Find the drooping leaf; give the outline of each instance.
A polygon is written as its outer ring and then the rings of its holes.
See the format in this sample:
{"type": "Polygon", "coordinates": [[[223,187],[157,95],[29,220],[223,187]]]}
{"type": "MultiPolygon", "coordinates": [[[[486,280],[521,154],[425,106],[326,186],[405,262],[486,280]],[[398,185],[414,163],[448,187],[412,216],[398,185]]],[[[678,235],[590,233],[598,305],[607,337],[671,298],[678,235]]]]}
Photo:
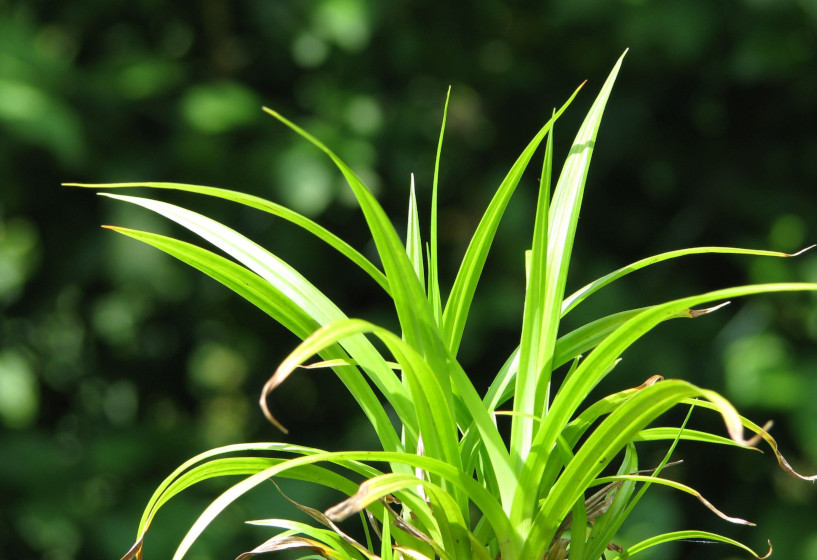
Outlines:
{"type": "Polygon", "coordinates": [[[214,197],[238,203],[270,214],[288,221],[310,233],[336,250],[358,266],[377,282],[388,295],[389,291],[388,283],[384,274],[358,251],[351,247],[348,243],[307,217],[286,207],[253,195],[226,189],[206,186],[166,182],[131,182],[129,183],[103,183],[97,184],[75,183],[63,183],[63,186],[99,189],[112,189],[140,187],[184,191],[214,197]]]}

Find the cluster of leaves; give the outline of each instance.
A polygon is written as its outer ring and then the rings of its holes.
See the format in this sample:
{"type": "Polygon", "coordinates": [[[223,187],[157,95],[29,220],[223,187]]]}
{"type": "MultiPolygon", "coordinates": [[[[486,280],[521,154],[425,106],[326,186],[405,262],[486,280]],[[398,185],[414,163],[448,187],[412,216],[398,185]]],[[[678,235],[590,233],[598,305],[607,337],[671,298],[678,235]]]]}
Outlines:
{"type": "Polygon", "coordinates": [[[744,545],[721,535],[696,530],[665,533],[625,547],[614,537],[650,484],[660,484],[691,494],[727,522],[751,524],[720,512],[691,487],[659,476],[680,439],[750,448],[765,439],[786,472],[804,479],[788,465],[768,431],[740,415],[722,395],[681,380],[655,377],[590,403],[591,390],[613,370],[625,350],[658,325],[673,318],[694,318],[721,307],[695,308],[753,294],[817,290],[817,284],[764,284],[728,288],[606,316],[565,334],[559,331],[563,317],[597,291],[633,271],[670,259],[697,253],[726,253],[787,258],[786,253],[721,247],[701,247],[660,254],[623,267],[566,296],[565,286],[586,178],[602,114],[621,64],[618,60],[579,130],[553,189],[553,125],[576,97],[578,89],[531,140],[498,188],[472,238],[446,298],[438,278],[437,183],[445,116],[438,146],[427,244],[423,243],[413,183],[405,244],[368,188],[344,162],[316,138],[272,110],[266,111],[324,152],[340,170],[354,193],[375,243],[382,270],[342,240],[304,216],[256,196],[208,187],[167,183],[81,185],[107,188],[139,186],[186,191],[233,201],[277,216],[305,229],[357,264],[393,301],[401,333],[350,317],[287,263],[227,226],[184,208],[151,199],[110,194],[106,196],[141,206],[180,224],[233,258],[229,259],[195,245],[161,235],[117,227],[111,229],[155,247],[200,270],[260,308],[304,341],[278,367],[262,391],[261,406],[269,420],[284,430],[266,403],[271,392],[317,354],[322,360],[308,366],[331,368],[352,394],[376,433],[383,450],[328,451],[281,443],[238,444],[211,450],[184,463],[159,486],[144,512],[135,543],[124,559],[141,557],[143,539],[159,508],[182,490],[212,477],[245,476],[206,508],[179,545],[174,558],[182,558],[212,520],[241,495],[274,477],[294,478],[337,489],[349,497],[325,512],[297,505],[318,524],[312,525],[285,519],[269,519],[252,522],[282,530],[266,542],[240,557],[295,548],[333,559],[409,558],[537,560],[594,559],[610,552],[626,558],[657,544],[689,538],[726,542],[761,557],[744,545]],[[476,289],[503,213],[526,168],[543,142],[545,149],[531,247],[524,254],[527,275],[519,346],[512,351],[483,396],[456,358],[476,289]],[[679,427],[650,426],[664,413],[682,404],[713,411],[722,417],[729,437],[679,427]],[[641,469],[635,442],[667,441],[670,449],[657,468],[641,469]],[[336,525],[356,513],[373,528],[380,546],[367,528],[365,544],[359,543],[336,525]],[[510,415],[510,437],[503,440],[496,416],[510,415]],[[559,384],[555,376],[564,365],[567,372],[559,384]]]}

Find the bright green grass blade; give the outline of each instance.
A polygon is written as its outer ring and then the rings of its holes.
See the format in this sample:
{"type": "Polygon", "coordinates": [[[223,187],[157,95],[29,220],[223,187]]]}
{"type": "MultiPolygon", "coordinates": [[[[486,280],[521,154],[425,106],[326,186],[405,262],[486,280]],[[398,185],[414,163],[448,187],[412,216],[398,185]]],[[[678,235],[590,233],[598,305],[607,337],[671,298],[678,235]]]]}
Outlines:
{"type": "Polygon", "coordinates": [[[576,500],[572,510],[573,520],[569,550],[570,560],[585,560],[585,545],[587,521],[587,511],[585,507],[584,495],[576,500]]]}
{"type": "Polygon", "coordinates": [[[575,501],[622,448],[642,429],[656,418],[686,398],[701,397],[716,405],[723,418],[731,437],[739,442],[745,442],[739,416],[730,403],[715,392],[699,388],[687,382],[678,380],[666,380],[640,390],[608,416],[590,435],[553,486],[535,517],[520,558],[524,560],[540,560],[547,545],[552,539],[562,519],[567,515],[575,501]]]}
{"type": "MultiPolygon", "coordinates": [[[[729,438],[712,433],[689,429],[685,429],[680,439],[686,441],[692,441],[702,443],[708,443],[738,447],[742,449],[749,449],[760,452],[759,448],[742,446],[729,438]]],[[[672,440],[678,434],[678,429],[673,427],[656,427],[643,430],[634,437],[632,441],[659,441],[672,440]]]]}
{"type": "MultiPolygon", "coordinates": [[[[532,246],[527,263],[526,285],[517,375],[516,380],[536,379],[543,368],[550,367],[551,356],[547,354],[549,343],[545,317],[546,284],[548,253],[548,217],[550,202],[552,155],[552,138],[553,128],[551,128],[546,147],[535,218],[532,246]]],[[[517,472],[521,470],[525,446],[520,444],[519,438],[524,437],[523,434],[528,421],[516,421],[512,424],[516,429],[511,436],[511,454],[512,466],[517,472]]],[[[525,397],[519,394],[517,385],[514,409],[516,413],[533,414],[531,407],[524,408],[525,397]]],[[[545,401],[549,401],[549,396],[545,395],[545,401]]],[[[532,437],[529,433],[527,439],[532,437]]],[[[532,432],[532,427],[527,428],[532,432]]]]}
{"type": "MultiPolygon", "coordinates": [[[[566,379],[555,398],[551,412],[543,423],[540,435],[547,441],[555,441],[555,435],[561,433],[570,417],[584,401],[592,388],[599,382],[614,362],[633,343],[660,323],[696,306],[737,297],[778,292],[817,291],[817,284],[807,284],[779,283],[781,284],[761,284],[724,289],[676,300],[647,308],[627,321],[601,342],[586,358],[573,375],[566,379]]],[[[552,444],[545,446],[550,448],[552,444]]]]}
{"type": "MultiPolygon", "coordinates": [[[[334,163],[344,176],[360,206],[371,232],[388,280],[391,294],[405,339],[427,358],[439,378],[442,386],[447,388],[446,367],[441,336],[419,278],[414,271],[398,235],[381,206],[356,174],[333,152],[315,137],[271,109],[264,108],[264,111],[271,115],[307,140],[327,155],[334,163]]],[[[453,408],[452,396],[449,396],[449,408],[453,408]]]]}
{"type": "Polygon", "coordinates": [[[451,90],[449,86],[446,96],[442,121],[435,160],[431,204],[428,259],[429,274],[428,285],[428,293],[433,313],[438,325],[442,325],[442,309],[440,288],[438,272],[438,198],[439,170],[444,134],[446,126],[451,90]]]}
{"type": "Polygon", "coordinates": [[[249,451],[276,451],[285,452],[295,448],[305,454],[321,452],[315,449],[274,442],[264,442],[262,443],[237,444],[211,449],[188,460],[171,473],[157,488],[148,503],[139,524],[137,538],[140,538],[149,525],[158,504],[171,486],[178,480],[181,475],[198,464],[220,455],[249,451]]]}
{"type": "MultiPolygon", "coordinates": [[[[598,419],[614,411],[640,390],[657,381],[651,380],[639,387],[628,389],[604,397],[586,409],[575,419],[567,425],[556,441],[558,446],[562,442],[572,450],[590,427],[596,423],[598,419]]],[[[552,453],[548,458],[548,462],[540,481],[539,488],[540,495],[545,495],[549,487],[553,485],[557,477],[567,463],[555,454],[552,453]]],[[[654,378],[661,379],[658,375],[654,378]]]]}
{"type": "MultiPolygon", "coordinates": [[[[557,340],[553,367],[559,367],[572,360],[595,347],[601,340],[623,323],[644,309],[636,309],[615,314],[595,321],[568,333],[557,340]]],[[[514,382],[519,361],[519,348],[517,348],[505,362],[489,388],[483,400],[485,408],[492,413],[513,396],[514,382]]],[[[461,444],[462,456],[473,458],[464,465],[470,469],[476,459],[475,448],[480,443],[480,434],[469,426],[465,431],[465,436],[461,444]]],[[[688,311],[678,315],[682,318],[691,316],[688,311]]]]}
{"type": "MultiPolygon", "coordinates": [[[[805,291],[817,291],[817,284],[765,284],[730,288],[676,300],[649,308],[630,319],[609,335],[586,357],[575,372],[566,378],[555,397],[548,415],[538,428],[531,454],[520,479],[520,489],[514,502],[517,514],[511,520],[530,518],[536,504],[529,502],[539,484],[548,455],[570,419],[586,399],[591,390],[607,373],[622,353],[638,339],[662,322],[686,309],[716,301],[762,293],[805,291]]],[[[742,428],[739,421],[736,425],[730,426],[730,437],[740,442],[744,441],[739,432],[742,428]]]]}
{"type": "MultiPolygon", "coordinates": [[[[157,510],[180,492],[205,480],[218,477],[245,475],[251,475],[281,463],[287,459],[266,457],[240,457],[234,457],[213,459],[204,463],[194,466],[176,478],[168,485],[159,499],[152,506],[157,510]]],[[[324,468],[313,465],[309,465],[295,469],[290,469],[281,475],[287,478],[308,481],[339,490],[347,495],[354,494],[358,486],[356,482],[324,468]]]]}
{"type": "MultiPolygon", "coordinates": [[[[630,397],[640,388],[628,389],[608,396],[589,407],[567,425],[560,436],[572,448],[592,425],[601,417],[610,413],[630,397]]],[[[747,447],[736,442],[729,438],[706,432],[689,429],[685,429],[679,437],[678,427],[656,427],[643,430],[634,437],[632,441],[671,441],[678,437],[682,440],[731,446],[756,451],[761,451],[755,447],[747,447]]],[[[741,416],[743,426],[755,433],[761,432],[760,428],[741,416]]]]}
{"type": "Polygon", "coordinates": [[[585,286],[564,300],[562,308],[562,317],[589,296],[618,279],[642,268],[671,259],[689,255],[704,254],[732,254],[762,256],[785,258],[798,256],[814,247],[814,245],[792,254],[772,251],[746,249],[727,247],[697,247],[667,252],[640,260],[610,273],[585,286]]]}
{"type": "Polygon", "coordinates": [[[256,274],[230,260],[199,247],[173,238],[144,231],[112,226],[104,226],[105,228],[149,245],[162,251],[195,268],[224,285],[267,314],[300,338],[307,336],[321,325],[320,323],[273,285],[256,274]]]}
{"type": "MultiPolygon", "coordinates": [[[[576,329],[564,335],[557,340],[554,353],[553,368],[557,368],[591,350],[607,336],[622,324],[647,308],[640,308],[617,313],[597,320],[576,329]]],[[[505,362],[489,388],[483,400],[488,411],[492,412],[511,398],[514,393],[514,382],[519,362],[519,349],[517,347],[505,362]]],[[[464,449],[474,448],[478,441],[478,434],[465,429],[467,433],[461,446],[464,449]]],[[[680,312],[673,318],[689,318],[698,317],[712,310],[701,310],[693,311],[688,309],[680,312]]],[[[473,452],[463,452],[464,456],[469,456],[473,452]]]]}
{"type": "Polygon", "coordinates": [[[427,288],[429,302],[438,326],[442,326],[442,313],[439,277],[439,273],[436,262],[432,259],[430,246],[426,243],[426,252],[428,265],[427,288]]]}
{"type": "Polygon", "coordinates": [[[739,548],[751,554],[758,560],[768,558],[772,552],[771,544],[768,552],[762,556],[755,552],[744,544],[730,538],[717,534],[709,532],[696,530],[687,530],[661,534],[644,540],[632,546],[625,549],[621,558],[630,558],[643,551],[654,546],[670,542],[686,540],[701,540],[725,543],[739,548]]]}
{"type": "MultiPolygon", "coordinates": [[[[290,285],[298,280],[297,273],[291,269],[284,275],[267,274],[267,280],[233,262],[196,246],[160,235],[121,228],[111,229],[153,246],[198,269],[254,304],[301,338],[305,338],[323,322],[330,321],[333,316],[344,316],[338,309],[331,310],[331,303],[316,289],[304,280],[300,284],[306,291],[308,305],[295,301],[289,294],[295,292],[290,285]]],[[[356,360],[397,411],[415,441],[417,437],[417,428],[409,398],[397,377],[379,353],[363,336],[357,339],[344,341],[344,347],[356,360]]],[[[379,400],[366,381],[361,378],[353,368],[337,367],[333,370],[354,396],[374,428],[384,449],[403,450],[400,440],[379,400]]],[[[338,348],[329,348],[321,355],[326,359],[347,360],[346,354],[338,348]]],[[[270,260],[273,265],[280,261],[270,260]]]]}
{"type": "Polygon", "coordinates": [[[288,208],[256,196],[226,189],[205,186],[163,182],[136,182],[129,183],[84,184],[80,183],[64,183],[63,186],[67,186],[100,189],[109,189],[131,187],[142,187],[183,191],[215,197],[238,203],[270,214],[290,222],[304,229],[336,250],[358,266],[371,277],[389,294],[389,288],[385,275],[374,265],[360,253],[343,240],[310,219],[288,208]]]}
{"type": "Polygon", "coordinates": [[[468,523],[464,518],[456,502],[450,494],[438,486],[431,483],[423,483],[429,501],[429,505],[436,518],[442,534],[444,546],[448,556],[455,560],[472,560],[474,557],[471,546],[473,536],[468,527],[468,523]]]}
{"type": "MultiPolygon", "coordinates": [[[[514,412],[522,413],[512,419],[511,440],[510,446],[513,466],[519,472],[529,455],[535,432],[533,417],[540,417],[547,410],[552,358],[557,335],[567,274],[588,170],[603,112],[624,57],[622,54],[607,78],[578,132],[558,180],[554,193],[548,221],[546,259],[542,292],[537,310],[537,320],[541,321],[538,333],[538,353],[543,365],[534,369],[520,370],[516,378],[514,412]]],[[[512,520],[513,524],[523,523],[522,510],[517,510],[516,515],[512,520]]],[[[527,495],[533,494],[533,488],[520,488],[519,491],[527,495]]]]}
{"type": "Polygon", "coordinates": [[[424,258],[423,253],[423,245],[421,239],[415,187],[414,175],[412,173],[411,178],[409,209],[407,225],[406,246],[406,252],[418,278],[421,282],[425,282],[425,275],[423,263],[424,258]]]}
{"type": "Polygon", "coordinates": [[[392,560],[393,557],[392,540],[390,533],[391,525],[391,521],[388,512],[384,511],[382,520],[382,531],[381,535],[382,539],[381,546],[381,552],[380,556],[381,560],[392,560]]]}
{"type": "MultiPolygon", "coordinates": [[[[398,463],[421,468],[448,481],[463,491],[487,519],[493,530],[505,558],[516,558],[521,544],[501,507],[494,497],[488,492],[474,479],[457,468],[433,458],[409,453],[348,451],[348,452],[326,452],[292,459],[251,476],[230,488],[209,505],[187,533],[174,556],[174,560],[180,560],[208,525],[230,504],[251,489],[286,470],[308,464],[323,462],[330,462],[342,465],[349,461],[358,461],[398,463]]],[[[418,515],[417,523],[422,527],[429,527],[435,525],[433,519],[421,519],[422,509],[421,504],[408,503],[409,507],[418,515]]],[[[411,493],[400,495],[407,500],[412,497],[411,493]]]]}
{"type": "MultiPolygon", "coordinates": [[[[304,470],[305,466],[327,459],[326,453],[302,447],[282,444],[246,444],[217,449],[201,455],[187,462],[169,477],[157,491],[146,510],[147,517],[144,527],[140,529],[137,542],[124,558],[130,558],[141,549],[144,534],[157,511],[172,496],[202,479],[199,472],[213,467],[208,462],[183,472],[185,466],[189,466],[203,457],[209,457],[215,454],[233,451],[243,448],[255,448],[270,450],[276,447],[283,451],[303,454],[316,458],[300,464],[295,460],[280,461],[250,477],[259,483],[273,475],[294,478],[301,478],[322,484],[329,484],[334,478],[327,482],[323,478],[326,469],[320,469],[316,471],[304,470]],[[263,473],[269,474],[266,478],[257,476],[263,473]],[[290,477],[287,471],[295,471],[290,477]],[[307,478],[314,472],[314,478],[307,478]]],[[[350,459],[336,458],[332,462],[350,469],[354,472],[365,477],[378,476],[380,472],[368,466],[350,459]]],[[[410,496],[400,496],[421,519],[427,521],[432,519],[424,509],[425,503],[410,496]]],[[[180,545],[175,558],[182,558],[191,544],[198,538],[192,536],[189,541],[180,545]]],[[[237,468],[225,469],[225,474],[237,474],[237,468]]],[[[348,482],[333,488],[349,490],[348,482]]],[[[353,494],[359,486],[354,482],[348,494],[353,494]]]]}
{"type": "Polygon", "coordinates": [[[452,366],[451,375],[455,387],[469,413],[470,422],[464,424],[474,426],[481,439],[479,443],[484,452],[484,460],[490,464],[490,474],[495,477],[493,481],[487,484],[491,487],[498,488],[501,501],[506,511],[510,511],[513,495],[518,483],[517,478],[511,467],[509,453],[497,429],[496,424],[473,386],[469,377],[454,358],[450,355],[449,359],[452,366]]]}
{"type": "Polygon", "coordinates": [[[479,223],[465,253],[443,313],[443,330],[448,349],[456,356],[459,347],[466,321],[478,282],[500,221],[505,209],[529,162],[539,145],[554,123],[571,103],[578,93],[580,86],[550,120],[545,124],[531,141],[516,161],[499,187],[479,223]]]}

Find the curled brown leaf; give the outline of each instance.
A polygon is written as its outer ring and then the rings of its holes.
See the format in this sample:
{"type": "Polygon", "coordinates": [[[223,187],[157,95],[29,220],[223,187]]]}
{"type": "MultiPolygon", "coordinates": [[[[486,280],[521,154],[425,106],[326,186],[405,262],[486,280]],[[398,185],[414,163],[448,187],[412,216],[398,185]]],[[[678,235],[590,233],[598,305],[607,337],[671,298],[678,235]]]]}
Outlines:
{"type": "Polygon", "coordinates": [[[250,551],[243,553],[236,558],[236,560],[246,560],[257,554],[276,552],[283,550],[300,549],[310,550],[325,558],[329,559],[342,558],[329,547],[320,542],[302,537],[292,536],[283,536],[279,535],[272,538],[250,551]]]}
{"type": "Polygon", "coordinates": [[[285,493],[281,489],[278,484],[272,481],[281,495],[288,501],[301,511],[319,523],[329,528],[337,534],[348,544],[365,554],[366,549],[354,539],[343,531],[331,520],[322,512],[316,509],[299,503],[291,498],[285,493]]]}

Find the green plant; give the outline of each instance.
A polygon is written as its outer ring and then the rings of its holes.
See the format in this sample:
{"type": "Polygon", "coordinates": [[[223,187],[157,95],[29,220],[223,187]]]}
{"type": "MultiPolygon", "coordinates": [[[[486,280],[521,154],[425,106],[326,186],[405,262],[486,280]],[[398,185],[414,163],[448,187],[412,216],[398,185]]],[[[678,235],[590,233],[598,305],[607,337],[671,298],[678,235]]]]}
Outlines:
{"type": "Polygon", "coordinates": [[[298,213],[250,195],[210,187],[165,183],[77,185],[106,188],[139,186],[186,191],[230,200],[281,217],[309,231],[358,265],[393,301],[401,329],[398,334],[361,319],[350,318],[294,269],[241,234],[204,216],[157,200],[109,194],[105,196],[142,206],[180,224],[221,249],[234,260],[172,238],[119,227],[110,228],[155,247],[206,273],[267,313],[304,340],[280,365],[262,390],[261,407],[269,420],[283,430],[267,406],[267,397],[299,367],[318,354],[323,360],[311,366],[331,368],[351,392],[378,436],[383,449],[333,452],[280,443],[238,444],[207,451],[183,464],[160,485],[145,509],[135,543],[123,560],[141,556],[143,539],[158,510],[177,493],[201,481],[222,475],[245,477],[207,506],[180,544],[174,558],[181,558],[210,522],[230,503],[271,477],[290,477],[336,488],[350,497],[324,513],[298,504],[316,526],[278,518],[253,522],[282,530],[271,539],[240,557],[286,549],[300,549],[329,558],[411,558],[535,560],[594,559],[611,553],[626,558],[656,544],[688,538],[722,541],[760,556],[738,541],[703,531],[670,532],[624,548],[614,537],[644,492],[654,483],[689,493],[726,521],[749,524],[720,512],[691,487],[660,477],[679,439],[750,448],[765,439],[786,472],[799,477],[781,455],[768,431],[740,415],[723,396],[681,380],[653,377],[640,385],[588,403],[590,392],[615,367],[625,349],[666,319],[700,316],[720,307],[694,307],[760,293],[817,290],[817,284],[766,284],[729,288],[611,315],[559,336],[561,319],[597,291],[629,273],[672,258],[701,253],[727,253],[774,257],[793,256],[777,252],[718,247],[685,249],[657,255],[626,266],[565,297],[565,285],[588,168],[602,114],[622,61],[618,60],[577,134],[551,197],[554,123],[576,97],[578,89],[528,144],[498,188],[472,238],[449,293],[444,300],[438,274],[437,219],[437,178],[447,111],[447,101],[436,159],[428,243],[423,245],[413,184],[410,196],[408,228],[405,245],[377,201],[351,169],[317,139],[272,110],[266,111],[323,151],[338,167],[355,195],[376,244],[382,271],[344,241],[298,213]],[[503,212],[531,158],[546,138],[531,250],[525,251],[527,278],[519,347],[509,356],[485,395],[479,395],[456,357],[479,278],[503,212]],[[666,411],[681,404],[710,410],[722,415],[729,437],[679,427],[647,427],[666,411]],[[655,468],[640,471],[635,441],[669,441],[665,459],[655,468]],[[352,540],[335,523],[359,513],[367,536],[365,545],[352,540]],[[510,414],[510,439],[502,439],[495,420],[498,414],[510,414]],[[556,391],[551,376],[562,365],[568,370],[556,391]],[[378,547],[367,528],[367,520],[381,539],[378,547]],[[378,339],[389,353],[379,350],[369,338],[378,339]],[[397,426],[390,420],[388,406],[400,420],[397,426]]]}

